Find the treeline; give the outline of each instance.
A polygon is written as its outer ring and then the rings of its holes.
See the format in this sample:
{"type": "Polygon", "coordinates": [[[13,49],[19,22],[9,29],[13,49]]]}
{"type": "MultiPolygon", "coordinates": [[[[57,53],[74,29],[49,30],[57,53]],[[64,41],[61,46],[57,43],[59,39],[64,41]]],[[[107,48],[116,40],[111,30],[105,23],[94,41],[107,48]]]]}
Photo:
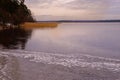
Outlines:
{"type": "Polygon", "coordinates": [[[33,18],[31,12],[24,3],[24,0],[0,0],[0,25],[10,24],[11,25],[18,25],[25,22],[30,22],[31,20],[31,22],[35,20],[33,18]]]}

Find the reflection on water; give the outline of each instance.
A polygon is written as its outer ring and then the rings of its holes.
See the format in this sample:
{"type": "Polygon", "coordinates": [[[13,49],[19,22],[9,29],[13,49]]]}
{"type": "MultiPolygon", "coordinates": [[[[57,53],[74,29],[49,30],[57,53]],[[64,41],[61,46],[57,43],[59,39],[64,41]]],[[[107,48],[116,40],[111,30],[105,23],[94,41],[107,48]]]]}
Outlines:
{"type": "Polygon", "coordinates": [[[23,30],[25,29],[18,28],[14,28],[16,29],[12,29],[0,30],[0,47],[4,49],[24,49],[25,47],[25,45],[28,39],[31,35],[32,30],[31,32],[30,30],[28,31],[23,30]]]}
{"type": "Polygon", "coordinates": [[[110,57],[119,58],[120,56],[120,44],[118,44],[120,40],[120,37],[117,36],[120,34],[120,26],[119,28],[120,23],[59,23],[61,24],[53,23],[49,23],[45,24],[45,23],[40,24],[30,23],[26,23],[22,28],[10,29],[4,30],[0,30],[0,47],[3,49],[23,49],[29,51],[38,51],[54,53],[67,54],[85,53],[99,56],[110,57]]]}
{"type": "Polygon", "coordinates": [[[53,27],[47,26],[49,27],[41,27],[38,25],[34,24],[34,28],[33,26],[25,26],[21,28],[2,30],[0,30],[0,48],[2,48],[0,52],[0,80],[120,80],[120,43],[119,45],[120,37],[119,38],[120,30],[120,26],[119,28],[120,23],[63,23],[57,25],[53,27]],[[20,49],[24,49],[25,50],[20,50],[20,49]]]}
{"type": "Polygon", "coordinates": [[[31,38],[26,44],[25,50],[48,52],[54,53],[67,54],[76,54],[81,53],[92,54],[92,55],[116,58],[120,58],[120,44],[118,44],[120,40],[120,37],[118,36],[120,33],[120,26],[119,28],[120,23],[61,23],[63,24],[59,24],[58,27],[50,29],[49,28],[43,29],[37,29],[33,30],[33,32],[31,38]]]}
{"type": "Polygon", "coordinates": [[[29,39],[30,39],[32,32],[34,29],[46,29],[46,28],[50,29],[54,28],[53,29],[57,27],[58,24],[56,23],[41,23],[43,24],[39,23],[41,24],[37,23],[39,24],[33,23],[26,23],[25,26],[21,26],[21,28],[7,29],[3,30],[5,29],[0,30],[0,48],[5,49],[25,49],[26,44],[28,40],[29,39]]]}

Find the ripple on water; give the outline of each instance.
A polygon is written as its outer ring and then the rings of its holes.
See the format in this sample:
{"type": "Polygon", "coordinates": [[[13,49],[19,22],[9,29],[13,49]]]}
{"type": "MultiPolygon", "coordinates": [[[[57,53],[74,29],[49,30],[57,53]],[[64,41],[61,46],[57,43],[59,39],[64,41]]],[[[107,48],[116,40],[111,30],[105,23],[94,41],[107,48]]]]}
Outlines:
{"type": "Polygon", "coordinates": [[[106,69],[111,71],[120,72],[120,61],[119,59],[115,59],[100,57],[83,54],[75,55],[58,54],[50,53],[39,52],[35,52],[25,51],[18,50],[16,51],[2,52],[0,53],[7,54],[11,54],[17,57],[21,57],[27,59],[29,59],[29,61],[37,62],[37,63],[41,62],[47,64],[52,64],[65,66],[70,67],[74,67],[78,66],[81,67],[85,68],[83,67],[88,68],[86,67],[95,69],[99,70],[102,69],[106,69]]]}

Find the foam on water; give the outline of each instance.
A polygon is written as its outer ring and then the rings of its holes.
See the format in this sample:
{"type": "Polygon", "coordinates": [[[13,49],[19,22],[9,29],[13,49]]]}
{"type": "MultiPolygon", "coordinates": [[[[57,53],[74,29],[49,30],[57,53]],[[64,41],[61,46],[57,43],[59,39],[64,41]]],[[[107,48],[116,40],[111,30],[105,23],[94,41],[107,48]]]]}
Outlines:
{"type": "Polygon", "coordinates": [[[80,67],[87,68],[91,68],[99,70],[104,69],[115,72],[120,72],[120,60],[118,59],[114,59],[101,57],[88,55],[84,54],[75,55],[73,54],[74,55],[69,54],[65,54],[51,53],[40,52],[36,52],[26,51],[19,50],[15,51],[1,51],[0,53],[3,54],[8,55],[12,55],[18,57],[24,58],[25,59],[29,59],[27,60],[32,61],[38,63],[43,62],[41,63],[49,64],[60,65],[68,67],[80,67]]]}

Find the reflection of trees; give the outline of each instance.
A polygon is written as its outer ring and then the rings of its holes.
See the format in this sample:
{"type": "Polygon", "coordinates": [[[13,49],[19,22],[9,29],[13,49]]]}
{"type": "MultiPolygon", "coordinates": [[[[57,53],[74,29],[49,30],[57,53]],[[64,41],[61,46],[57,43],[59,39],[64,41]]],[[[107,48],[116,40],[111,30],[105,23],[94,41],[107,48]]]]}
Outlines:
{"type": "Polygon", "coordinates": [[[0,30],[0,45],[2,48],[9,49],[24,49],[25,47],[25,45],[28,39],[31,35],[32,30],[31,32],[31,30],[27,31],[23,30],[25,29],[18,28],[14,28],[16,29],[12,29],[0,30]]]}

